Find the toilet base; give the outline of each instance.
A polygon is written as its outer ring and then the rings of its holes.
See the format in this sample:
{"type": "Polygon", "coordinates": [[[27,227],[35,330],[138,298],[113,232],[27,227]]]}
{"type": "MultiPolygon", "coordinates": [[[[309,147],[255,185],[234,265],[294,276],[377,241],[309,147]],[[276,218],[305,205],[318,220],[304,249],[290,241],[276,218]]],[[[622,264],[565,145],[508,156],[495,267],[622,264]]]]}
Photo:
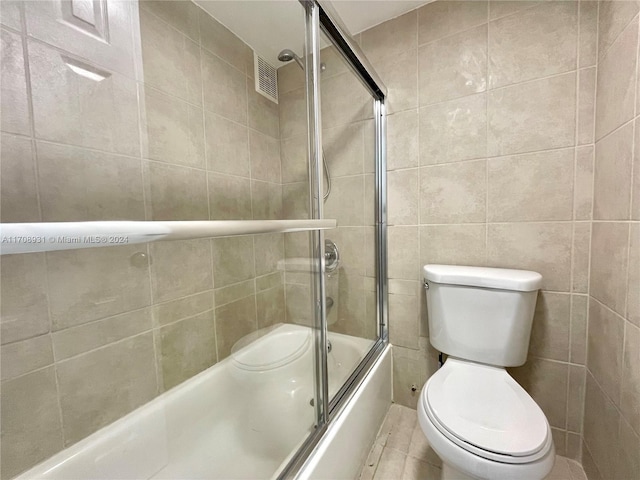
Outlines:
{"type": "Polygon", "coordinates": [[[442,469],[441,480],[477,480],[477,479],[466,474],[443,462],[442,469]]]}

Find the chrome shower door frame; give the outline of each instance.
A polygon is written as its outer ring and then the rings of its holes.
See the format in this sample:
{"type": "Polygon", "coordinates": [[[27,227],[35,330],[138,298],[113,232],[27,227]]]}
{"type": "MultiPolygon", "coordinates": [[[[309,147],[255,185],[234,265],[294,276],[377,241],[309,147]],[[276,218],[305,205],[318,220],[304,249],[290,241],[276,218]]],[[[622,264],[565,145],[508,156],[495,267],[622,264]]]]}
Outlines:
{"type": "Polygon", "coordinates": [[[350,37],[329,2],[316,0],[299,0],[305,10],[305,69],[307,100],[309,195],[310,218],[323,219],[323,204],[324,178],[322,172],[322,131],[320,79],[320,39],[321,31],[328,37],[359,80],[372,95],[375,127],[375,236],[376,288],[378,336],[372,347],[331,400],[328,395],[328,335],[326,315],[326,294],[324,246],[324,232],[320,230],[310,233],[310,246],[313,258],[312,292],[313,296],[315,359],[314,377],[316,393],[315,405],[316,423],[314,432],[303,442],[278,477],[280,479],[295,478],[326,432],[329,424],[344,408],[389,342],[388,331],[387,229],[386,129],[386,88],[358,46],[350,37]]]}

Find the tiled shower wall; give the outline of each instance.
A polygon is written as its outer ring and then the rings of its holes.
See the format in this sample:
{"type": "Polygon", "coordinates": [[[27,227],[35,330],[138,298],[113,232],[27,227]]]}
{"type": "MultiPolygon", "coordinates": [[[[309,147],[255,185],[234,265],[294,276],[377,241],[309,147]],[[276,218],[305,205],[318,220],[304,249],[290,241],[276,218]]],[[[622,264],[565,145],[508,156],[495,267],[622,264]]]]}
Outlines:
{"type": "MultiPolygon", "coordinates": [[[[330,331],[371,339],[377,338],[375,282],[374,205],[374,171],[375,167],[373,105],[372,98],[332,46],[321,49],[321,61],[326,66],[321,75],[321,97],[323,157],[329,168],[331,179],[331,193],[323,202],[324,217],[337,219],[338,229],[325,232],[325,238],[335,241],[340,252],[341,266],[337,271],[325,277],[327,296],[334,300],[334,305],[328,312],[328,327],[330,331]]],[[[280,112],[284,218],[299,218],[308,216],[308,169],[306,163],[306,114],[304,72],[294,61],[278,70],[280,112]]],[[[285,278],[287,297],[304,298],[308,293],[308,275],[301,276],[297,271],[287,271],[285,278]]],[[[288,259],[294,259],[307,251],[307,236],[292,234],[285,239],[285,254],[288,259]]],[[[308,322],[287,302],[287,322],[308,322]]]]}
{"type": "MultiPolygon", "coordinates": [[[[88,34],[55,21],[54,2],[2,2],[2,222],[112,220],[282,219],[278,106],[254,92],[252,52],[245,44],[191,2],[113,2],[108,5],[109,46],[94,39],[105,32],[101,18],[87,18],[96,25],[88,34]]],[[[229,355],[232,345],[245,334],[285,319],[283,279],[276,263],[285,256],[283,234],[228,239],[184,241],[2,257],[1,356],[2,478],[9,478],[91,433],[229,355]]]]}
{"type": "Polygon", "coordinates": [[[639,3],[634,2],[600,2],[598,26],[598,73],[596,99],[595,143],[595,169],[589,309],[588,349],[584,428],[583,464],[590,479],[640,479],[640,96],[638,72],[639,3]]]}
{"type": "Polygon", "coordinates": [[[529,357],[525,365],[510,371],[541,406],[552,426],[557,452],[575,459],[580,457],[585,373],[594,144],[594,102],[597,50],[596,28],[597,2],[563,2],[436,1],[362,33],[359,38],[364,51],[389,89],[388,158],[390,333],[394,349],[394,401],[415,408],[422,385],[437,367],[437,356],[429,345],[426,307],[421,281],[421,266],[428,263],[474,265],[529,269],[540,272],[544,279],[535,314],[529,357]]]}

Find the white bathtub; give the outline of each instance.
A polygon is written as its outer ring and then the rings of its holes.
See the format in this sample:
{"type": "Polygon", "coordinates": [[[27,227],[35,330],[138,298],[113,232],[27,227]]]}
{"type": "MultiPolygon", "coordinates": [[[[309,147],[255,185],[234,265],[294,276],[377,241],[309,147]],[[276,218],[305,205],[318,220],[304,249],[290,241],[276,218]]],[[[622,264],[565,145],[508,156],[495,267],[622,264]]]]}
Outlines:
{"type": "MultiPolygon", "coordinates": [[[[313,364],[312,331],[307,327],[283,324],[239,350],[231,356],[83,440],[17,477],[22,480],[47,479],[120,479],[249,479],[270,478],[313,428],[315,411],[310,402],[313,397],[313,364]]],[[[328,361],[331,393],[336,391],[370,347],[371,341],[345,335],[329,333],[332,349],[328,361]]]]}

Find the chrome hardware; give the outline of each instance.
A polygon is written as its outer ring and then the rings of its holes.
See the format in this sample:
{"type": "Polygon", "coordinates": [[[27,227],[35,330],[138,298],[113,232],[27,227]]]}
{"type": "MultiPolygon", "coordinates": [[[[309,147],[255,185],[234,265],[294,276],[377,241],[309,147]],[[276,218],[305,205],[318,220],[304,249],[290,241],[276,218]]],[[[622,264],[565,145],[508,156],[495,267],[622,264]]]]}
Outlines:
{"type": "Polygon", "coordinates": [[[425,281],[424,280],[423,285],[426,291],[427,290],[429,289],[429,285],[427,281],[425,281]]]}
{"type": "Polygon", "coordinates": [[[334,305],[334,301],[332,297],[326,297],[326,306],[327,314],[333,306],[334,305]]]}
{"type": "Polygon", "coordinates": [[[411,386],[411,390],[412,392],[416,392],[418,389],[417,385],[413,384],[411,386]]]}
{"type": "Polygon", "coordinates": [[[330,274],[334,272],[339,268],[340,264],[340,254],[337,245],[332,241],[325,238],[324,249],[325,268],[326,272],[330,274]]]}
{"type": "Polygon", "coordinates": [[[332,349],[332,345],[330,341],[327,342],[328,346],[327,344],[327,349],[328,353],[331,353],[332,349]]]}

